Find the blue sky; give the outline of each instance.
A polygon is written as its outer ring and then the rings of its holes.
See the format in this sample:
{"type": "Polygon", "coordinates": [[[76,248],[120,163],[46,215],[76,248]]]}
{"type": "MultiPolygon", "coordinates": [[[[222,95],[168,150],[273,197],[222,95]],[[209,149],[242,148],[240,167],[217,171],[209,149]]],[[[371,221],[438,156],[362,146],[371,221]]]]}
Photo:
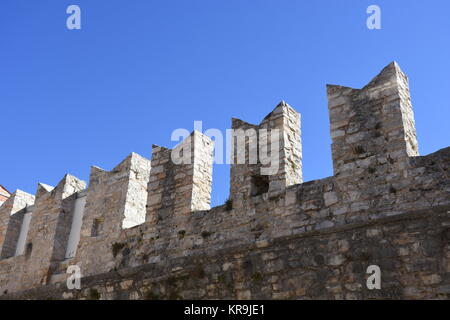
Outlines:
{"type": "MultiPolygon", "coordinates": [[[[150,158],[152,144],[173,147],[170,137],[173,130],[179,128],[193,129],[193,120],[202,120],[204,129],[213,128],[224,130],[230,126],[232,116],[257,124],[283,99],[302,114],[303,172],[305,182],[332,175],[331,149],[325,84],[330,83],[360,88],[391,61],[396,60],[409,77],[421,155],[428,154],[450,145],[450,99],[450,61],[450,4],[449,0],[429,1],[330,0],[326,1],[263,0],[193,0],[165,1],[85,0],[58,1],[1,0],[0,7],[0,110],[1,134],[0,183],[12,191],[20,189],[34,194],[38,182],[55,185],[67,172],[87,181],[90,165],[96,165],[108,170],[118,164],[132,151],[150,158]],[[366,8],[372,4],[379,5],[382,11],[382,30],[366,29],[366,8]],[[66,29],[66,8],[72,4],[80,5],[82,30],[66,29]]],[[[229,166],[217,164],[214,168],[213,205],[221,204],[229,196],[229,166]]]]}

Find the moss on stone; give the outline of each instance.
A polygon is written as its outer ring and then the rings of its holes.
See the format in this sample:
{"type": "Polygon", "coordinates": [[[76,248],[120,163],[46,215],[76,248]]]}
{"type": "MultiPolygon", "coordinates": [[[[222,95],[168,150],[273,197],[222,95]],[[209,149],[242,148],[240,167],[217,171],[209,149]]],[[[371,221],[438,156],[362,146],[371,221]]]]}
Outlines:
{"type": "Polygon", "coordinates": [[[263,279],[263,277],[261,273],[259,272],[255,272],[252,276],[252,281],[255,282],[261,282],[263,279]]]}
{"type": "Polygon", "coordinates": [[[143,294],[143,299],[146,300],[159,300],[160,298],[160,296],[152,291],[151,289],[147,289],[143,294]]]}
{"type": "Polygon", "coordinates": [[[98,290],[94,288],[90,288],[92,289],[89,289],[88,298],[91,300],[100,300],[101,296],[98,290]]]}

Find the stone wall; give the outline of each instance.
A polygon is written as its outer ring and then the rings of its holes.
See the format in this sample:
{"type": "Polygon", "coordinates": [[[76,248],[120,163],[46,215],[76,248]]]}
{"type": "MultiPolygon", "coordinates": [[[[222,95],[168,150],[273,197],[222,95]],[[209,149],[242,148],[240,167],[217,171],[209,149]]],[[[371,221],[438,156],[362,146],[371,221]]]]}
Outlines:
{"type": "Polygon", "coordinates": [[[3,259],[12,256],[14,253],[21,222],[27,206],[33,204],[35,197],[18,189],[17,191],[0,206],[0,257],[3,259]]]}
{"type": "Polygon", "coordinates": [[[208,253],[199,251],[190,255],[160,262],[125,268],[104,274],[83,278],[81,290],[68,290],[65,283],[61,283],[25,291],[18,294],[3,297],[10,299],[33,299],[37,297],[44,299],[448,299],[450,295],[449,273],[450,269],[450,221],[448,215],[449,206],[425,210],[414,211],[373,221],[308,232],[299,235],[276,238],[262,245],[251,243],[208,253]],[[378,265],[381,270],[381,290],[369,290],[366,286],[368,265],[378,265]]]}
{"type": "Polygon", "coordinates": [[[252,197],[265,193],[273,195],[291,185],[302,183],[302,155],[300,121],[300,114],[283,101],[272,112],[267,115],[259,125],[253,125],[238,119],[232,118],[233,139],[232,143],[233,147],[230,176],[230,198],[234,203],[241,202],[246,202],[252,197]],[[278,144],[278,156],[272,159],[272,145],[276,140],[278,144]],[[261,161],[265,157],[273,161],[261,161]]]}
{"type": "MultiPolygon", "coordinates": [[[[24,212],[33,212],[25,253],[13,257],[14,240],[2,238],[2,259],[0,263],[0,296],[4,298],[108,298],[112,299],[159,298],[330,298],[341,299],[366,298],[449,298],[450,290],[449,236],[450,216],[450,147],[425,156],[419,156],[407,79],[396,63],[391,63],[362,90],[328,85],[334,176],[303,183],[301,167],[300,115],[283,101],[258,126],[236,119],[232,121],[232,128],[246,130],[245,150],[235,148],[234,157],[245,151],[244,163],[231,163],[230,200],[224,205],[210,209],[213,145],[209,138],[195,131],[173,150],[153,145],[152,162],[133,153],[109,173],[93,166],[88,187],[72,176],[66,176],[54,190],[44,185],[39,185],[34,206],[32,196],[14,195],[0,208],[0,235],[18,229],[24,212]],[[261,161],[251,162],[252,140],[267,139],[273,129],[279,130],[279,167],[276,173],[264,175],[261,161]],[[74,202],[81,196],[86,197],[78,248],[74,257],[67,258],[64,254],[72,224],[74,202]],[[379,265],[382,272],[382,291],[369,291],[365,286],[366,268],[371,264],[379,265]],[[75,264],[81,267],[83,289],[68,291],[65,284],[68,266],[75,264]]],[[[270,152],[272,140],[262,152],[270,152]]]]}

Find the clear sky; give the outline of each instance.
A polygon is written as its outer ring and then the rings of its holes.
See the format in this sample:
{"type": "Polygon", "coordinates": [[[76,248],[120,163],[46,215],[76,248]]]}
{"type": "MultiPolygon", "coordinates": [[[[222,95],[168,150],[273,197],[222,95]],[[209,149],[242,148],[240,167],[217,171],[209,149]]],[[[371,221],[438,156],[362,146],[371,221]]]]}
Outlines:
{"type": "MultiPolygon", "coordinates": [[[[302,114],[303,172],[305,182],[332,175],[330,138],[325,84],[329,83],[361,88],[385,66],[395,59],[409,76],[420,150],[422,156],[450,145],[450,37],[450,0],[415,1],[345,0],[311,1],[289,0],[132,0],[1,0],[0,5],[0,109],[1,137],[0,183],[12,191],[20,189],[34,194],[38,182],[55,185],[67,172],[87,181],[91,164],[110,170],[133,151],[150,159],[152,143],[172,148],[171,132],[179,127],[193,130],[193,120],[202,120],[204,129],[213,128],[224,130],[230,127],[232,116],[257,124],[283,99],[302,114]],[[367,7],[373,3],[381,8],[382,30],[370,30],[366,27],[367,7]],[[81,7],[81,30],[68,30],[66,9],[71,3],[81,7]]],[[[214,165],[213,205],[222,204],[229,194],[229,165],[214,165]]]]}

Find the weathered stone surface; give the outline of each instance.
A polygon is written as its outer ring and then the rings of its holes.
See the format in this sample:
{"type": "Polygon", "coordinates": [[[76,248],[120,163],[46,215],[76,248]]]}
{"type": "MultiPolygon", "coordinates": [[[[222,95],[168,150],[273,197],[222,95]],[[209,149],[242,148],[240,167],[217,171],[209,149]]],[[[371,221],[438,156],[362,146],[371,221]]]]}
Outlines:
{"type": "Polygon", "coordinates": [[[268,192],[271,196],[275,196],[289,186],[303,182],[302,173],[302,154],[300,120],[300,114],[282,100],[272,112],[267,115],[259,125],[253,125],[238,119],[232,119],[233,139],[232,143],[233,151],[231,165],[230,199],[235,203],[246,201],[252,196],[268,192]],[[271,157],[271,146],[275,137],[273,133],[276,129],[279,134],[278,139],[279,146],[278,157],[271,157]],[[261,161],[261,155],[269,155],[270,161],[261,161]],[[270,169],[276,167],[276,173],[266,174],[270,169]],[[247,140],[239,140],[246,136],[247,140]],[[245,158],[245,162],[240,160],[245,158]]]}
{"type": "Polygon", "coordinates": [[[449,240],[441,237],[447,229],[446,225],[449,221],[446,207],[405,213],[396,217],[382,218],[376,221],[287,237],[273,239],[268,246],[261,248],[253,243],[243,244],[215,251],[205,255],[200,248],[193,250],[189,256],[180,256],[153,264],[134,266],[124,266],[124,272],[112,272],[82,278],[82,290],[68,290],[64,284],[54,284],[3,296],[2,298],[40,299],[93,299],[91,289],[97,290],[99,299],[317,299],[448,299],[450,293],[445,271],[435,263],[448,261],[449,240]],[[391,250],[407,235],[410,246],[423,247],[435,242],[439,248],[438,253],[431,261],[423,251],[403,255],[391,250]],[[381,267],[381,290],[370,290],[366,287],[367,267],[374,264],[381,267]],[[368,230],[379,230],[377,237],[367,237],[368,230]],[[417,261],[427,261],[419,269],[417,261]],[[390,232],[398,227],[403,233],[390,232]]]}
{"type": "Polygon", "coordinates": [[[261,177],[262,163],[249,163],[249,150],[255,148],[246,143],[245,163],[231,165],[231,195],[227,204],[210,209],[213,146],[210,138],[195,132],[172,150],[154,145],[151,162],[133,153],[109,173],[93,166],[88,189],[78,180],[68,175],[55,189],[40,184],[35,201],[31,195],[16,205],[14,194],[0,208],[0,228],[5,254],[0,262],[0,298],[117,299],[368,299],[449,299],[450,263],[450,147],[426,156],[419,156],[406,77],[395,62],[387,67],[362,90],[328,85],[334,176],[302,184],[300,130],[300,115],[283,102],[257,126],[233,118],[234,129],[280,129],[280,170],[267,178],[261,177]],[[67,259],[62,258],[71,224],[74,198],[86,196],[80,240],[75,257],[67,259]],[[23,212],[33,212],[27,243],[32,243],[32,248],[19,256],[11,256],[23,212]],[[67,290],[65,283],[67,266],[78,263],[83,274],[81,290],[67,290]],[[370,290],[366,288],[367,266],[377,264],[382,271],[382,290],[370,290]],[[173,151],[189,152],[189,163],[175,164],[170,157],[173,151]],[[8,227],[15,236],[4,240],[8,227]]]}

